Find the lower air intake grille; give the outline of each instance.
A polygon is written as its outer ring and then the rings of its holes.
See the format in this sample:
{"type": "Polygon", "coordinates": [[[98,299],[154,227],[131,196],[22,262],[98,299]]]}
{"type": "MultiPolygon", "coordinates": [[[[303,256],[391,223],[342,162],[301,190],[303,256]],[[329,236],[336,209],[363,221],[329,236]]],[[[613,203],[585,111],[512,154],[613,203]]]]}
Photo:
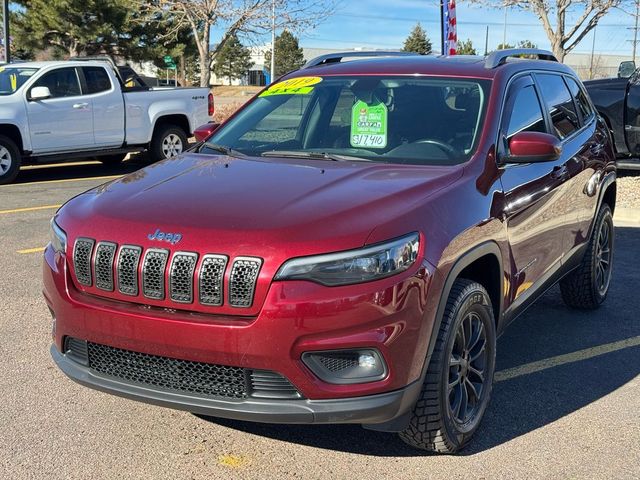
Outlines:
{"type": "Polygon", "coordinates": [[[130,351],[94,343],[87,341],[89,361],[89,367],[100,374],[121,379],[128,382],[143,384],[165,390],[201,395],[237,399],[243,399],[247,397],[247,378],[244,368],[218,365],[182,360],[130,351]]]}
{"type": "Polygon", "coordinates": [[[261,267],[262,259],[251,257],[238,257],[233,263],[229,281],[229,303],[235,307],[248,307],[252,306],[256,282],[261,267]]]}
{"type": "Polygon", "coordinates": [[[292,399],[301,398],[300,394],[296,389],[289,381],[289,380],[278,373],[270,371],[257,370],[253,370],[250,375],[251,385],[251,396],[257,398],[271,398],[292,399]]]}
{"type": "Polygon", "coordinates": [[[78,238],[75,243],[73,259],[76,278],[81,285],[88,286],[92,286],[91,264],[91,260],[94,243],[94,239],[82,238],[78,238]]]}

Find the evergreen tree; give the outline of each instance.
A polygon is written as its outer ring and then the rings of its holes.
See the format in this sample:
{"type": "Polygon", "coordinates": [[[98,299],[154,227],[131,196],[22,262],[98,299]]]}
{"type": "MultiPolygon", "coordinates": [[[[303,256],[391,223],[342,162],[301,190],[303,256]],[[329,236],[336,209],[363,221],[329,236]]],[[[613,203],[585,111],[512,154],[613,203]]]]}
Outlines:
{"type": "MultiPolygon", "coordinates": [[[[272,81],[281,76],[291,71],[299,69],[305,62],[303,53],[303,49],[299,47],[298,39],[285,29],[280,35],[276,37],[275,46],[275,75],[272,75],[272,81]]],[[[265,67],[270,72],[271,60],[271,52],[270,50],[265,53],[265,67]]]]}
{"type": "Polygon", "coordinates": [[[231,85],[232,80],[241,78],[246,74],[253,64],[251,60],[251,55],[250,50],[242,45],[236,35],[232,35],[225,43],[216,56],[213,68],[214,73],[220,77],[227,78],[231,85]]]}
{"type": "Polygon", "coordinates": [[[466,39],[468,40],[462,40],[457,43],[457,54],[462,55],[477,55],[477,51],[476,50],[473,46],[471,39],[466,39]]]}
{"type": "Polygon", "coordinates": [[[505,44],[501,43],[499,45],[498,43],[497,50],[513,49],[514,47],[515,46],[508,43],[505,44]]]}
{"type": "Polygon", "coordinates": [[[425,31],[418,22],[405,41],[402,49],[400,50],[407,52],[413,52],[425,55],[432,53],[432,45],[430,40],[427,36],[425,31]]]}

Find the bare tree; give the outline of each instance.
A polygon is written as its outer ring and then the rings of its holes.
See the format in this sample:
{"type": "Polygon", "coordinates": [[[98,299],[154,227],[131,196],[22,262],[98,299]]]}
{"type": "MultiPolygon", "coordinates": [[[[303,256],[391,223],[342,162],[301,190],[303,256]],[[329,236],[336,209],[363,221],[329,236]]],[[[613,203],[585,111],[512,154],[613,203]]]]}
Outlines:
{"type": "Polygon", "coordinates": [[[137,0],[144,15],[144,21],[164,24],[168,27],[162,37],[166,39],[176,36],[181,29],[190,28],[198,51],[201,86],[209,86],[212,65],[216,56],[229,39],[237,35],[254,39],[270,31],[274,25],[276,29],[302,30],[314,26],[333,12],[335,4],[333,0],[326,1],[320,0],[137,0]],[[215,27],[223,31],[220,39],[211,43],[211,31],[215,27]],[[272,15],[274,4],[276,15],[272,15]]]}
{"type": "Polygon", "coordinates": [[[600,19],[610,10],[621,5],[626,0],[469,0],[473,3],[481,3],[496,7],[513,7],[534,12],[540,19],[543,27],[552,47],[553,52],[559,61],[563,61],[566,54],[573,50],[588,33],[596,27],[600,19]],[[568,9],[573,6],[579,10],[576,16],[572,15],[567,19],[568,9]]]}

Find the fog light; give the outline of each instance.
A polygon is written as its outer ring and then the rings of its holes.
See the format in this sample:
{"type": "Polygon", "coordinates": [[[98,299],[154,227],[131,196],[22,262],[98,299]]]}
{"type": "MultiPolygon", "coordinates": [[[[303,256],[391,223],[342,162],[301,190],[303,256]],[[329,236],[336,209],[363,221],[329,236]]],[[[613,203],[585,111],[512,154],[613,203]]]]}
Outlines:
{"type": "Polygon", "coordinates": [[[371,382],[381,380],[387,376],[387,368],[381,354],[376,349],[358,349],[356,350],[337,350],[329,351],[307,352],[302,355],[302,359],[305,364],[314,374],[327,383],[340,384],[350,384],[371,382]]]}

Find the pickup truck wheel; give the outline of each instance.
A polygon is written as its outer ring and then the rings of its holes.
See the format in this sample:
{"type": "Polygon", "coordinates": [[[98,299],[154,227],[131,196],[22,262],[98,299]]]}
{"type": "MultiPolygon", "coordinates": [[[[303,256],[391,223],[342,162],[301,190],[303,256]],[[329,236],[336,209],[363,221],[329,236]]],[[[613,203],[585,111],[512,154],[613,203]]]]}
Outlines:
{"type": "Polygon", "coordinates": [[[467,443],[477,429],[487,407],[491,393],[495,366],[496,334],[491,302],[486,290],[479,283],[458,278],[451,289],[421,393],[411,415],[409,427],[400,433],[402,440],[413,447],[439,453],[455,453],[467,443]]]}
{"type": "Polygon", "coordinates": [[[21,162],[21,156],[18,147],[10,138],[0,135],[0,184],[4,184],[11,183],[18,175],[21,162]]]}
{"type": "Polygon", "coordinates": [[[560,285],[562,298],[566,305],[578,309],[597,309],[604,301],[608,292],[611,279],[614,247],[614,228],[611,210],[608,204],[603,204],[597,216],[588,246],[580,265],[561,280],[560,285]]]}
{"type": "Polygon", "coordinates": [[[172,125],[165,125],[158,128],[152,139],[150,148],[151,158],[152,161],[158,161],[174,157],[180,155],[183,151],[187,149],[187,137],[184,131],[179,127],[172,125]]]}

